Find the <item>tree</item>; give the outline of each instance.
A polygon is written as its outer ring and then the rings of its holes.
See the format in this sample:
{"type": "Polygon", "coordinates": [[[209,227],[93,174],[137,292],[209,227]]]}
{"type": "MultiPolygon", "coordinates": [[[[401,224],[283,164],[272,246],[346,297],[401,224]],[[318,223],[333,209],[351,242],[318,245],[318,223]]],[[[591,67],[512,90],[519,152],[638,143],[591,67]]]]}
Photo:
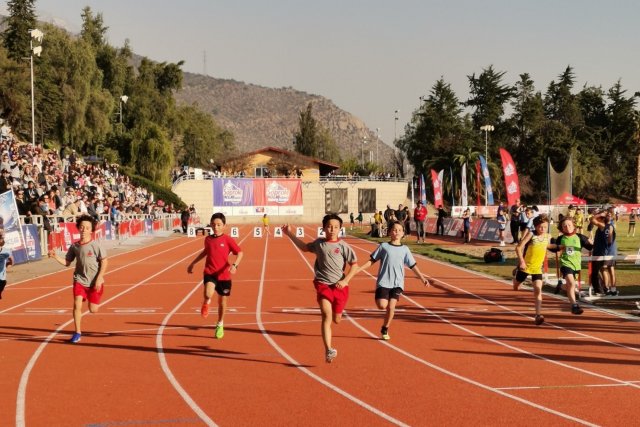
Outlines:
{"type": "Polygon", "coordinates": [[[312,103],[308,103],[306,110],[300,112],[299,119],[299,128],[294,137],[294,146],[296,151],[300,153],[314,158],[318,156],[318,125],[312,113],[312,103]]]}
{"type": "Polygon", "coordinates": [[[459,101],[450,85],[441,78],[435,83],[423,104],[412,116],[412,126],[407,127],[404,137],[395,142],[401,156],[405,156],[418,173],[434,168],[438,170],[448,166],[453,155],[470,146],[471,141],[468,126],[460,116],[463,110],[459,101]]]}
{"type": "Polygon", "coordinates": [[[31,55],[31,39],[30,30],[35,29],[37,25],[37,21],[35,11],[34,0],[8,0],[7,7],[9,13],[9,17],[6,21],[7,28],[2,36],[4,47],[7,49],[9,58],[19,61],[31,55]]]}
{"type": "Polygon", "coordinates": [[[171,142],[167,137],[164,130],[158,125],[150,122],[140,123],[133,132],[133,138],[131,142],[131,164],[140,175],[163,186],[169,186],[170,182],[170,173],[174,164],[173,150],[171,142]]]}
{"type": "Polygon", "coordinates": [[[477,78],[474,74],[468,77],[470,89],[470,98],[466,101],[465,105],[473,108],[472,117],[474,128],[478,129],[482,126],[488,124],[496,126],[500,123],[504,114],[504,106],[514,95],[514,88],[508,85],[503,84],[502,80],[506,72],[496,72],[491,64],[489,67],[483,70],[477,78]]]}

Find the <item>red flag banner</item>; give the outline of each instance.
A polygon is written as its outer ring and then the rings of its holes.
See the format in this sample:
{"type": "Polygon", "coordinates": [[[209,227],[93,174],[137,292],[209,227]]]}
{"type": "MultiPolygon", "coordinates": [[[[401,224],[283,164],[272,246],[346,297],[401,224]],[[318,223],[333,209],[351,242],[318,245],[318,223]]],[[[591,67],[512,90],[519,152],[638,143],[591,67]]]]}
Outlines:
{"type": "Polygon", "coordinates": [[[442,192],[440,180],[438,176],[438,174],[435,170],[431,169],[431,174],[432,182],[434,193],[434,204],[436,208],[442,205],[442,192]]]}
{"type": "Polygon", "coordinates": [[[499,150],[503,167],[503,170],[505,182],[505,187],[507,195],[507,201],[508,205],[512,205],[516,203],[516,201],[520,199],[520,191],[519,182],[515,165],[511,156],[507,151],[501,148],[499,150]]]}

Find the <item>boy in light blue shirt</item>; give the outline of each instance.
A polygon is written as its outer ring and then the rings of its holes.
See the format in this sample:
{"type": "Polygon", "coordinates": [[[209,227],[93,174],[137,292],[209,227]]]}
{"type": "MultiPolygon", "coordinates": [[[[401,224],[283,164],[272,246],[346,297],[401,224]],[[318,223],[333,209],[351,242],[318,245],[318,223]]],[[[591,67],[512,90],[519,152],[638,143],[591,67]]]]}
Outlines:
{"type": "Polygon", "coordinates": [[[344,280],[347,284],[351,278],[360,271],[368,268],[376,262],[380,260],[380,265],[377,280],[375,298],[377,307],[386,311],[383,325],[381,329],[382,340],[390,340],[388,329],[394,316],[397,303],[404,290],[404,267],[406,266],[412,270],[416,276],[425,286],[429,286],[429,281],[420,271],[414,258],[408,247],[402,244],[401,240],[404,235],[404,229],[403,224],[397,221],[392,221],[388,233],[390,237],[390,242],[381,243],[371,255],[369,260],[360,267],[351,270],[344,280]]]}

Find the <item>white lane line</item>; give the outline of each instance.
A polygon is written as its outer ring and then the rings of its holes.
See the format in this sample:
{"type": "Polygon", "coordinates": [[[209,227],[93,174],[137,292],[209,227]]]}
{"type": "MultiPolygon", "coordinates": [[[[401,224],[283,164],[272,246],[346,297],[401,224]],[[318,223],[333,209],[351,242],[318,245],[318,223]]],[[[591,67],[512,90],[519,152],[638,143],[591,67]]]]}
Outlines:
{"type": "Polygon", "coordinates": [[[535,386],[525,386],[503,387],[499,387],[496,389],[503,390],[535,390],[554,389],[577,388],[588,388],[611,387],[625,387],[625,384],[613,384],[610,383],[606,384],[584,384],[562,385],[557,385],[535,386]]]}
{"type": "Polygon", "coordinates": [[[194,413],[208,426],[214,427],[218,426],[193,399],[174,376],[167,362],[163,345],[163,334],[166,328],[167,323],[171,317],[197,290],[201,289],[202,282],[200,282],[175,306],[173,310],[166,315],[156,333],[156,347],[160,365],[170,383],[194,413]]]}
{"type": "MultiPolygon", "coordinates": [[[[195,401],[183,387],[176,378],[170,368],[165,355],[163,344],[163,333],[167,328],[166,326],[171,317],[186,303],[196,290],[200,289],[203,282],[201,280],[173,309],[173,310],[166,315],[156,333],[156,347],[160,365],[168,380],[185,402],[205,424],[212,427],[218,426],[195,401]]],[[[247,236],[238,243],[242,244],[249,236],[248,233],[247,236]]]]}
{"type": "MultiPolygon", "coordinates": [[[[360,406],[378,416],[396,425],[409,427],[408,425],[361,400],[333,384],[304,367],[290,355],[282,349],[268,333],[262,321],[262,302],[264,291],[264,278],[266,270],[268,246],[268,239],[265,239],[265,243],[260,284],[258,294],[256,311],[257,321],[258,325],[263,336],[272,347],[290,363],[308,376],[354,403],[360,406]]],[[[311,266],[298,248],[294,246],[309,268],[313,271],[311,266]]]]}
{"type": "MultiPolygon", "coordinates": [[[[505,392],[501,390],[474,380],[427,361],[386,341],[378,340],[380,344],[384,345],[398,352],[415,361],[445,374],[481,388],[527,405],[551,414],[586,425],[593,426],[597,425],[573,416],[544,406],[505,392]]],[[[447,323],[468,333],[485,339],[508,348],[531,355],[553,363],[554,361],[546,359],[509,345],[481,335],[454,323],[433,312],[422,306],[409,297],[405,295],[406,299],[422,310],[435,316],[442,321],[447,323]]],[[[367,335],[377,340],[379,335],[374,334],[365,328],[349,316],[349,320],[359,329],[367,335]]],[[[372,278],[374,276],[365,272],[372,278]]],[[[363,248],[358,249],[365,251],[363,248]]]]}
{"type": "MultiPolygon", "coordinates": [[[[63,291],[69,291],[71,285],[66,285],[59,289],[24,302],[0,311],[0,314],[3,314],[9,311],[23,306],[63,291]]],[[[161,254],[172,251],[179,247],[184,246],[189,243],[184,243],[162,251],[148,256],[139,260],[132,264],[122,265],[124,266],[107,271],[107,275],[111,274],[129,266],[130,265],[136,264],[161,254]]],[[[53,273],[46,274],[38,277],[38,279],[53,274],[62,272],[67,271],[66,269],[53,273]]],[[[114,258],[129,254],[134,251],[130,251],[112,256],[114,258]]],[[[119,285],[113,285],[114,287],[119,285]]]]}
{"type": "MultiPolygon", "coordinates": [[[[37,348],[28,362],[21,376],[17,392],[16,403],[16,427],[25,427],[26,397],[27,386],[30,374],[37,361],[47,345],[58,333],[61,330],[74,321],[72,319],[62,324],[43,341],[37,348]]],[[[114,300],[140,286],[147,280],[160,275],[174,266],[194,255],[192,254],[170,265],[164,269],[155,273],[132,287],[117,294],[111,298],[103,302],[104,305],[114,300]]],[[[153,255],[152,256],[175,250],[175,248],[172,248],[153,255]]],[[[150,257],[148,257],[129,265],[134,265],[150,257]]],[[[83,315],[88,313],[84,311],[83,315]]]]}

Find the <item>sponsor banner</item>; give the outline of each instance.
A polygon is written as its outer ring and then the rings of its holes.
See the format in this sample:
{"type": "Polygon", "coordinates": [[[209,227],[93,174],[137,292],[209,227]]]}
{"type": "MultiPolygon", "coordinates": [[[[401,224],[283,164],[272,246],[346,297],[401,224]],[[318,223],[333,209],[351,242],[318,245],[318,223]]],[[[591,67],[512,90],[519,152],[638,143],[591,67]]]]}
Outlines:
{"type": "Polygon", "coordinates": [[[431,175],[432,183],[434,194],[434,204],[436,208],[442,204],[442,195],[441,180],[438,174],[435,170],[431,169],[431,175]]]}
{"type": "Polygon", "coordinates": [[[481,154],[479,157],[481,164],[482,176],[484,177],[486,193],[487,193],[487,205],[493,205],[494,201],[492,187],[491,180],[486,160],[481,154]]]}
{"type": "Polygon", "coordinates": [[[467,207],[468,203],[467,187],[466,178],[466,163],[462,165],[461,178],[461,206],[463,207],[467,207]]]}
{"type": "Polygon", "coordinates": [[[19,258],[26,261],[27,257],[27,251],[22,233],[19,220],[19,214],[12,189],[0,194],[0,228],[4,229],[5,241],[5,245],[12,253],[17,264],[19,258]]]}
{"type": "Polygon", "coordinates": [[[226,179],[222,178],[213,180],[213,202],[215,212],[221,212],[226,215],[241,216],[274,215],[301,215],[303,203],[301,179],[226,179]],[[291,213],[280,213],[285,206],[285,212],[293,211],[291,213]],[[293,209],[287,208],[296,207],[293,209]]]}
{"type": "Polygon", "coordinates": [[[507,151],[502,148],[499,149],[502,162],[505,181],[505,187],[507,195],[507,204],[510,206],[520,199],[520,191],[519,182],[515,165],[511,156],[507,151]]]}
{"type": "Polygon", "coordinates": [[[254,205],[253,198],[253,190],[254,188],[252,179],[229,179],[221,178],[213,180],[213,194],[214,192],[213,202],[215,207],[234,206],[249,206],[254,205]]]}
{"type": "Polygon", "coordinates": [[[289,205],[302,205],[302,197],[301,180],[297,179],[278,180],[272,179],[257,179],[252,181],[254,182],[254,205],[276,206],[289,205]]]}
{"type": "Polygon", "coordinates": [[[26,248],[11,250],[16,264],[20,264],[28,261],[41,260],[42,254],[39,235],[37,225],[33,224],[22,225],[22,234],[24,237],[26,244],[26,248]]]}

